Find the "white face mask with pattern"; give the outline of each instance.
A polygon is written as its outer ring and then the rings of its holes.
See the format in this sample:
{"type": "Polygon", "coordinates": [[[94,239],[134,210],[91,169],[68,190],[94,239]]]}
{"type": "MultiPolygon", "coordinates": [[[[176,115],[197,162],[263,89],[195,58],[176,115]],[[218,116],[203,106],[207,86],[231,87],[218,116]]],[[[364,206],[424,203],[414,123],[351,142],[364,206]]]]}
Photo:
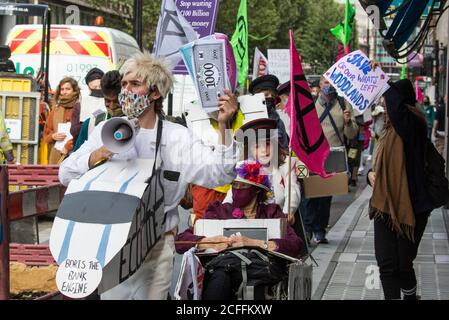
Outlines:
{"type": "Polygon", "coordinates": [[[145,110],[151,106],[152,101],[150,98],[151,92],[147,95],[138,95],[132,92],[125,89],[122,89],[119,95],[119,102],[122,108],[123,114],[128,117],[129,120],[134,119],[139,117],[145,110]]]}

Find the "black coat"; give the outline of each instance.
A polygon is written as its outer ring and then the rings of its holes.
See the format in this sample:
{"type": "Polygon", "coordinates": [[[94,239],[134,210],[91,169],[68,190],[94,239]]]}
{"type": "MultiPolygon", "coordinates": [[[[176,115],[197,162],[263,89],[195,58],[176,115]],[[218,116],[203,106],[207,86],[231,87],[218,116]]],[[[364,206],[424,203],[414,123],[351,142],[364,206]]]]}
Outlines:
{"type": "Polygon", "coordinates": [[[386,103],[388,116],[394,129],[402,139],[404,143],[405,156],[406,162],[406,169],[410,196],[415,215],[424,213],[428,213],[434,209],[425,187],[424,178],[424,147],[427,139],[427,127],[416,115],[412,113],[404,103],[404,99],[400,94],[397,88],[391,87],[384,95],[386,103]]]}

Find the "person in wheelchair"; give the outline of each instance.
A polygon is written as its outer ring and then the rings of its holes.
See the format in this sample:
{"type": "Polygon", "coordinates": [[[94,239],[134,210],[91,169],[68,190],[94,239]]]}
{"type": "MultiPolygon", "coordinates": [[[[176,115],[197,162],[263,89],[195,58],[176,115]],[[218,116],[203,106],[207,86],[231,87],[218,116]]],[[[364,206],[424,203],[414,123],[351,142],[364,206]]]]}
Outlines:
{"type": "MultiPolygon", "coordinates": [[[[253,283],[253,287],[261,287],[265,290],[254,290],[253,298],[257,300],[264,300],[266,293],[266,288],[279,282],[287,273],[285,266],[269,258],[264,254],[264,250],[278,252],[293,257],[298,257],[303,244],[302,240],[297,235],[292,227],[288,225],[286,236],[282,239],[269,239],[268,241],[249,238],[241,235],[205,237],[196,236],[192,226],[176,237],[176,251],[181,254],[196,246],[198,251],[213,250],[221,253],[205,265],[206,272],[203,284],[202,300],[232,300],[242,296],[243,283],[253,283]],[[240,252],[234,248],[252,247],[252,249],[240,252]],[[245,270],[242,274],[242,264],[245,264],[245,270]],[[256,248],[265,249],[260,251],[256,248]]],[[[205,214],[204,219],[224,220],[229,219],[282,219],[286,216],[277,204],[266,204],[267,193],[271,192],[271,184],[268,172],[258,161],[244,161],[237,164],[237,176],[232,185],[232,203],[215,202],[210,204],[205,214]]]]}

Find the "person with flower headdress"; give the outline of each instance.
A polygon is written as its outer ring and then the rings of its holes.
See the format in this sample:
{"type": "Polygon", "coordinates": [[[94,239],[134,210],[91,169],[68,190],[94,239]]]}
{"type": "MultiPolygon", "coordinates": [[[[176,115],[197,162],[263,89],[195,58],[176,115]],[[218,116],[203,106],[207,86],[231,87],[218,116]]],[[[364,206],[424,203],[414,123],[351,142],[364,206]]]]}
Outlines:
{"type": "MultiPolygon", "coordinates": [[[[258,161],[269,171],[272,185],[272,189],[268,197],[268,202],[278,204],[285,215],[289,217],[291,223],[294,223],[293,218],[295,213],[298,209],[301,201],[301,192],[300,187],[295,170],[289,170],[289,162],[288,151],[280,146],[276,132],[278,128],[276,121],[266,118],[260,118],[245,123],[236,134],[236,140],[244,144],[244,159],[258,161]]],[[[224,202],[232,202],[232,190],[229,190],[224,202]]],[[[296,159],[292,157],[292,168],[296,168],[296,159]]]]}
{"type": "MultiPolygon", "coordinates": [[[[234,219],[281,219],[286,217],[279,206],[275,204],[266,204],[267,194],[272,189],[269,174],[261,163],[253,161],[244,161],[238,163],[236,168],[237,176],[232,185],[232,203],[222,203],[218,201],[210,204],[203,219],[223,220],[234,219]]],[[[209,237],[195,236],[192,226],[176,237],[176,251],[181,254],[196,246],[199,251],[210,250],[221,252],[229,248],[250,247],[258,247],[270,251],[274,251],[294,257],[299,255],[303,243],[291,226],[287,226],[287,233],[284,239],[271,239],[267,241],[254,239],[239,235],[234,235],[230,237],[220,236],[209,237]]],[[[202,300],[234,300],[238,292],[242,278],[239,270],[240,260],[232,254],[222,254],[206,264],[206,271],[212,264],[214,272],[207,272],[204,278],[202,296],[202,300]],[[226,262],[226,267],[219,263],[226,262]]],[[[251,273],[248,268],[248,281],[251,281],[251,273]]],[[[254,294],[255,299],[265,299],[262,296],[258,297],[254,294]]]]}
{"type": "MultiPolygon", "coordinates": [[[[219,220],[236,219],[277,219],[285,218],[285,215],[280,207],[276,204],[266,204],[267,195],[271,190],[271,183],[270,174],[260,162],[252,161],[244,161],[237,164],[237,176],[232,185],[232,203],[224,203],[217,201],[210,204],[205,213],[204,219],[215,219],[219,220]]],[[[217,251],[222,251],[230,247],[253,246],[264,248],[271,251],[276,251],[294,257],[299,255],[302,244],[301,239],[297,236],[292,227],[288,226],[288,231],[285,239],[272,239],[266,241],[251,239],[243,236],[230,238],[221,236],[207,238],[194,235],[192,226],[177,236],[175,241],[184,242],[198,242],[197,248],[200,250],[213,249],[217,251]],[[214,242],[219,244],[202,244],[201,242],[209,243],[214,242]]],[[[176,251],[181,254],[192,248],[195,244],[176,244],[176,251]]]]}

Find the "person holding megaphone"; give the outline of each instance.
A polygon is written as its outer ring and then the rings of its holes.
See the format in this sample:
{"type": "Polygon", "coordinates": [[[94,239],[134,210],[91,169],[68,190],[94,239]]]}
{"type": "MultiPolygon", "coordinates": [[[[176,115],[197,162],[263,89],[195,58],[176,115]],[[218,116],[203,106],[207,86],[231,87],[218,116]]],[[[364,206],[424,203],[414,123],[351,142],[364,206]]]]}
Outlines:
{"type": "MultiPolygon", "coordinates": [[[[212,148],[205,145],[188,129],[180,125],[163,120],[163,102],[173,85],[173,77],[165,60],[153,56],[146,52],[137,54],[125,62],[120,72],[122,77],[119,101],[125,117],[112,119],[98,124],[86,142],[61,164],[59,175],[60,181],[67,186],[72,179],[77,179],[101,162],[110,160],[149,159],[161,160],[162,184],[164,192],[165,228],[166,232],[149,253],[145,261],[135,274],[119,285],[101,295],[101,299],[166,300],[171,285],[175,247],[174,238],[179,221],[178,206],[185,193],[188,184],[192,183],[211,188],[231,183],[236,176],[235,167],[240,157],[240,147],[232,138],[228,125],[238,107],[236,98],[230,91],[226,91],[220,96],[218,121],[220,131],[218,144],[212,148]]],[[[151,168],[148,168],[148,175],[151,176],[151,168]]]]}

